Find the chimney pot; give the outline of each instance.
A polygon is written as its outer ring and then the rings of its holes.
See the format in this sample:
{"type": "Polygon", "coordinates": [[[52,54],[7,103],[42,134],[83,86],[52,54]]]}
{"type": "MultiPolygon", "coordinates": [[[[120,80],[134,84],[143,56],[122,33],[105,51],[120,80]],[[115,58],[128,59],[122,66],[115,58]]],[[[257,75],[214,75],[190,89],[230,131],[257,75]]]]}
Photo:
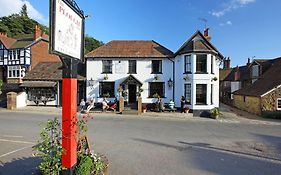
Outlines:
{"type": "Polygon", "coordinates": [[[2,36],[7,37],[7,33],[5,32],[0,32],[0,36],[2,36]]]}
{"type": "Polygon", "coordinates": [[[240,80],[239,79],[239,69],[238,64],[235,69],[234,76],[234,81],[240,80]]]}
{"type": "Polygon", "coordinates": [[[35,26],[34,35],[34,40],[35,40],[41,37],[42,36],[42,32],[41,28],[37,25],[35,26]]]}

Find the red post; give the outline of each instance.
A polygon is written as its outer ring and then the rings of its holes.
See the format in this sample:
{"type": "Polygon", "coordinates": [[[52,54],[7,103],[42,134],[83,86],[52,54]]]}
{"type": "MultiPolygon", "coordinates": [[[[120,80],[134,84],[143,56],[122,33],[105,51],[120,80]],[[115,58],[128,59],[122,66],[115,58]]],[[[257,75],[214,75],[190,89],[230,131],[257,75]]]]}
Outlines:
{"type": "Polygon", "coordinates": [[[75,78],[63,78],[62,83],[62,146],[63,150],[62,161],[62,166],[67,169],[63,174],[65,174],[72,175],[74,167],[77,161],[77,146],[76,135],[77,107],[77,79],[75,78]]]}

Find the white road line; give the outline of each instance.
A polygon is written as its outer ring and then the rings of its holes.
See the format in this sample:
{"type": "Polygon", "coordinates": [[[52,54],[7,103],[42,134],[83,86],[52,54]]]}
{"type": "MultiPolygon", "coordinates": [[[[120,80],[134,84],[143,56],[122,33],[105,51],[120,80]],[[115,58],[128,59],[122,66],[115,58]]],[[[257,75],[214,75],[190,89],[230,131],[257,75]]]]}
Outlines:
{"type": "Polygon", "coordinates": [[[28,146],[26,147],[25,147],[12,151],[2,155],[0,155],[0,159],[1,158],[14,153],[20,151],[31,147],[32,146],[28,146]]]}
{"type": "Polygon", "coordinates": [[[6,137],[15,138],[23,138],[23,136],[9,135],[2,135],[2,137],[6,137]]]}
{"type": "Polygon", "coordinates": [[[34,142],[20,141],[14,140],[0,139],[0,141],[6,142],[19,143],[26,144],[30,144],[34,145],[35,143],[34,142]]]}

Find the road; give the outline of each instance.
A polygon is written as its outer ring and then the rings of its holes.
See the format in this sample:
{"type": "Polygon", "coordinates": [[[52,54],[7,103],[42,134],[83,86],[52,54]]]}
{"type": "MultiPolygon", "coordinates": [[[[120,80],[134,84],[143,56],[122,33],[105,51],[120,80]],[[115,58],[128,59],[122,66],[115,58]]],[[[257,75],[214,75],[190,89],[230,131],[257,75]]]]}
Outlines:
{"type": "MultiPolygon", "coordinates": [[[[96,152],[105,154],[109,160],[110,164],[109,170],[111,175],[185,175],[190,174],[211,175],[215,174],[222,175],[226,174],[229,175],[247,175],[251,174],[256,175],[280,175],[281,169],[281,127],[280,122],[257,122],[248,120],[243,122],[225,122],[208,119],[196,118],[183,119],[179,118],[148,117],[126,116],[110,114],[94,114],[94,119],[90,121],[88,134],[92,149],[96,152]]],[[[32,156],[32,146],[36,144],[40,128],[39,124],[50,118],[58,117],[60,115],[19,112],[10,112],[0,111],[0,162],[0,174],[29,174],[36,173],[36,165],[41,161],[36,157],[32,156]]]]}

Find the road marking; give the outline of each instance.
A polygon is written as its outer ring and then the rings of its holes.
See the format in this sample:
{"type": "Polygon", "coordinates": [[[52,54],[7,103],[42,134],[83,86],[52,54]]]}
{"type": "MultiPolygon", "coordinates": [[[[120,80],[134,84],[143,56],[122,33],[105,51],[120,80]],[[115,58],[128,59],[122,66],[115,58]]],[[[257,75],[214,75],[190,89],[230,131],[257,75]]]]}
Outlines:
{"type": "Polygon", "coordinates": [[[4,137],[17,138],[23,138],[23,136],[9,135],[1,135],[4,137]]]}
{"type": "Polygon", "coordinates": [[[32,147],[30,146],[26,146],[28,147],[24,147],[10,152],[6,153],[2,155],[0,155],[0,159],[1,158],[14,153],[20,151],[24,150],[25,149],[32,147]]]}
{"type": "Polygon", "coordinates": [[[0,139],[0,141],[6,142],[19,143],[26,144],[30,144],[34,145],[35,143],[34,142],[20,141],[14,140],[0,139]]]}

